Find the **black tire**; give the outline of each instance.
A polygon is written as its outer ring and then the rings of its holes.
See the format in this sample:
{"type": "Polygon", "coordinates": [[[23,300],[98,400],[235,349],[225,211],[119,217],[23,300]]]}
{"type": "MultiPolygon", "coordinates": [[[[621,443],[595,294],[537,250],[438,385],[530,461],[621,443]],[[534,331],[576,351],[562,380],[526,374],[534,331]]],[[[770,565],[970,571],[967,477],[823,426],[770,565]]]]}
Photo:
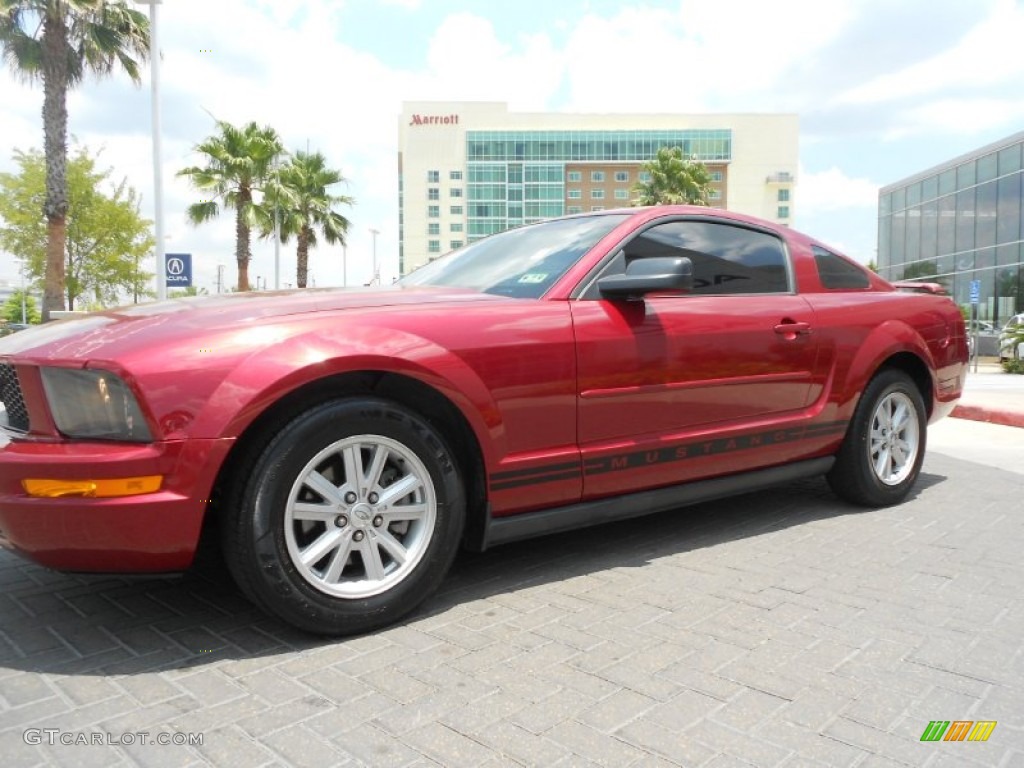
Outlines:
{"type": "Polygon", "coordinates": [[[447,572],[459,545],[465,517],[464,491],[458,467],[442,436],[420,416],[394,403],[371,397],[334,400],[306,411],[279,429],[235,487],[240,498],[228,508],[222,540],[227,564],[243,592],[265,611],[302,630],[325,635],[348,635],[370,631],[392,623],[412,611],[435,590],[447,572]]]}
{"type": "Polygon", "coordinates": [[[826,477],[833,491],[843,499],[862,506],[881,507],[898,503],[906,497],[917,480],[925,453],[927,430],[927,417],[923,398],[915,383],[903,372],[893,369],[885,369],[878,373],[868,384],[861,396],[834,464],[826,477]],[[902,425],[892,437],[886,425],[886,414],[895,411],[902,425]]]}

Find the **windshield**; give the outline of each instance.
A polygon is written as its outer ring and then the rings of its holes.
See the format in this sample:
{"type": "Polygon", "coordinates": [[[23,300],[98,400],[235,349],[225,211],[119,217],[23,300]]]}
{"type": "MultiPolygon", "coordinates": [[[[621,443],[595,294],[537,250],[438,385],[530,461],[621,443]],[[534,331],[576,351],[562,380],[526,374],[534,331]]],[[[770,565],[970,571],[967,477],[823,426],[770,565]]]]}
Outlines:
{"type": "Polygon", "coordinates": [[[604,236],[627,218],[630,214],[607,214],[558,219],[525,226],[499,233],[470,244],[422,267],[399,281],[401,285],[443,286],[474,289],[483,292],[518,298],[538,298],[604,236]]]}

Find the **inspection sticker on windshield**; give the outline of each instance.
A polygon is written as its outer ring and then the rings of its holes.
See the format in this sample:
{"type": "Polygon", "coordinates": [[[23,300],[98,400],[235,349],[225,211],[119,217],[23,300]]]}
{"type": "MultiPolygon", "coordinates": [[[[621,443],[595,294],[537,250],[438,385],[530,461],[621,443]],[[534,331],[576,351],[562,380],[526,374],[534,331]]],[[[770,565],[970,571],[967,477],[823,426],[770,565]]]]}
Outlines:
{"type": "Polygon", "coordinates": [[[518,281],[519,283],[534,284],[544,283],[548,276],[546,273],[528,273],[521,276],[518,281]]]}

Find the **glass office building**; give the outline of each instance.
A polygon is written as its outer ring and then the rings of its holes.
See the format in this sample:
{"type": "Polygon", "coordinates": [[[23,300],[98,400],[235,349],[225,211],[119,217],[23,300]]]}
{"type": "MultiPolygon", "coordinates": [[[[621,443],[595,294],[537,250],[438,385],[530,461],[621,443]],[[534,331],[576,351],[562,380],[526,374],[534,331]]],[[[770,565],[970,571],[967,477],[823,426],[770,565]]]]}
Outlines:
{"type": "Polygon", "coordinates": [[[425,103],[405,104],[399,125],[400,268],[403,274],[452,249],[495,232],[556,216],[630,206],[635,184],[646,180],[643,166],[661,147],[676,147],[707,165],[711,178],[711,205],[788,223],[792,220],[797,156],[797,120],[795,115],[591,115],[552,113],[512,113],[502,103],[425,103]]]}
{"type": "Polygon", "coordinates": [[[1024,245],[1022,241],[1022,201],[1024,186],[1024,131],[884,188],[879,193],[878,266],[880,274],[890,280],[912,279],[942,283],[961,306],[969,306],[971,281],[980,281],[979,319],[1002,325],[1008,317],[1024,311],[1024,245]]]}

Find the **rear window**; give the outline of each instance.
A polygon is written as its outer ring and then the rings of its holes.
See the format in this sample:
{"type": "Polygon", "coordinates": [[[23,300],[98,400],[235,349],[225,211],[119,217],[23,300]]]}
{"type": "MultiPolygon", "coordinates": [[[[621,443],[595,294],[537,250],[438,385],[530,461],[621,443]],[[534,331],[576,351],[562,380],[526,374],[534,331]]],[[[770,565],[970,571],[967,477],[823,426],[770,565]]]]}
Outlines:
{"type": "Polygon", "coordinates": [[[838,255],[814,245],[812,249],[820,280],[824,288],[839,290],[864,289],[870,287],[870,279],[863,268],[838,255]]]}

